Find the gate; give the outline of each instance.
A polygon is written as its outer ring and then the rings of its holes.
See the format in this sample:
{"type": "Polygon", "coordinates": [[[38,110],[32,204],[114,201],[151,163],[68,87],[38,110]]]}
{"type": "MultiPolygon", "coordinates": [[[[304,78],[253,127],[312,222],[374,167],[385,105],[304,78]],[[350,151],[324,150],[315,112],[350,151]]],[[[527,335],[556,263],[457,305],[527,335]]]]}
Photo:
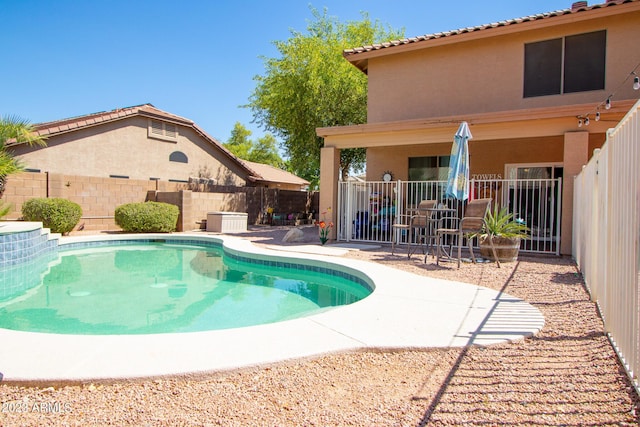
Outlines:
{"type": "MultiPolygon", "coordinates": [[[[456,210],[459,216],[463,216],[466,203],[444,197],[446,181],[437,181],[355,182],[338,182],[337,238],[342,241],[391,242],[392,236],[392,224],[405,222],[421,200],[437,200],[456,210]]],[[[475,180],[470,181],[470,199],[491,197],[500,207],[506,207],[516,218],[521,220],[531,229],[530,238],[522,240],[520,251],[526,252],[559,254],[560,240],[560,226],[562,178],[551,179],[475,180]]]]}

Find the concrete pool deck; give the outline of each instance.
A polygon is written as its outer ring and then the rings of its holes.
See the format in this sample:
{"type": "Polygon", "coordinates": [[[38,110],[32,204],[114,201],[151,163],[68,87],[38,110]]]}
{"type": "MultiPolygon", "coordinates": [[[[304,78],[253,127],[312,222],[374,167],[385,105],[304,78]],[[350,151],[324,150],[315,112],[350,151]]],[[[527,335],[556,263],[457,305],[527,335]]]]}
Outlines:
{"type": "MultiPolygon", "coordinates": [[[[333,264],[362,271],[375,282],[375,291],[368,297],[354,304],[335,308],[309,317],[258,326],[215,331],[173,334],[96,336],[43,334],[0,329],[0,373],[3,381],[36,383],[90,381],[195,374],[253,366],[341,351],[368,349],[425,348],[492,344],[517,339],[534,334],[544,326],[544,318],[538,309],[515,297],[479,286],[420,276],[378,264],[341,257],[342,251],[350,248],[314,245],[288,246],[283,250],[259,247],[243,239],[215,236],[223,239],[226,248],[251,254],[273,255],[333,264]]],[[[192,236],[203,237],[201,232],[192,236]]]]}

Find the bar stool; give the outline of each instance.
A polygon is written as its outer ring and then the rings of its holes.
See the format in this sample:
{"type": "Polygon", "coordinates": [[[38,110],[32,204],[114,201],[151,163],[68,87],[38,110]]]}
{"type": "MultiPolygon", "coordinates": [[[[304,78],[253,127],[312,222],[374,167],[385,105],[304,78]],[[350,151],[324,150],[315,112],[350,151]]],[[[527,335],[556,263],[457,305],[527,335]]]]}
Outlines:
{"type": "Polygon", "coordinates": [[[395,246],[402,230],[407,232],[407,253],[408,259],[417,249],[414,245],[420,246],[424,255],[425,251],[424,245],[426,241],[429,249],[432,245],[431,220],[431,211],[435,206],[438,201],[432,200],[422,200],[416,209],[416,213],[410,216],[408,223],[397,223],[392,225],[392,255],[394,254],[395,246]]]}

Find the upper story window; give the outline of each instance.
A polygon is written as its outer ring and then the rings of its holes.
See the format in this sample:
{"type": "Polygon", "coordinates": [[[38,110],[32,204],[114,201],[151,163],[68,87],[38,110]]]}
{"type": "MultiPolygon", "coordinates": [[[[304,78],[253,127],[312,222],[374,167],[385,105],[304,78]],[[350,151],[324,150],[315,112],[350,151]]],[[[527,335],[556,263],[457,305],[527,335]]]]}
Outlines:
{"type": "Polygon", "coordinates": [[[148,129],[148,137],[160,139],[170,141],[176,142],[177,140],[178,133],[176,125],[157,120],[149,120],[148,129]]]}
{"type": "Polygon", "coordinates": [[[598,90],[603,90],[605,86],[606,38],[606,30],[603,30],[560,38],[525,44],[524,86],[524,98],[531,97],[598,90]]]}

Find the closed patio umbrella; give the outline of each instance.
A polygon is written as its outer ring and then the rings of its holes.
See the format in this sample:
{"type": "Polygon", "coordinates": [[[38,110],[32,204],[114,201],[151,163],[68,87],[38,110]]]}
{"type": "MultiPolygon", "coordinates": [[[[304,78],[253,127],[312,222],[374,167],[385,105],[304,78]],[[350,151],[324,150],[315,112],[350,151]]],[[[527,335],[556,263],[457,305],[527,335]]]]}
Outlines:
{"type": "Polygon", "coordinates": [[[469,158],[468,141],[472,136],[467,122],[462,122],[459,127],[454,137],[451,153],[447,184],[445,191],[445,196],[455,198],[461,201],[469,199],[469,158]]]}

